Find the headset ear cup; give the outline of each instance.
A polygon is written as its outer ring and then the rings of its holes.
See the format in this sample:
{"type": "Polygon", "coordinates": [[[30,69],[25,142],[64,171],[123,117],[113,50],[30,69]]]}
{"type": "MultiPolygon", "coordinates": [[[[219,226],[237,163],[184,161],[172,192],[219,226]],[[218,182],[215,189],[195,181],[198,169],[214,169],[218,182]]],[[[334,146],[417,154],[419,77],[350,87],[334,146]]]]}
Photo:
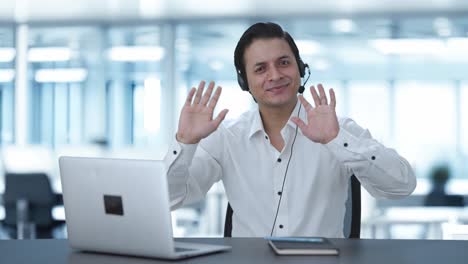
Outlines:
{"type": "Polygon", "coordinates": [[[249,91],[248,85],[246,83],[241,73],[238,72],[237,75],[237,80],[239,85],[243,91],[249,91]]]}

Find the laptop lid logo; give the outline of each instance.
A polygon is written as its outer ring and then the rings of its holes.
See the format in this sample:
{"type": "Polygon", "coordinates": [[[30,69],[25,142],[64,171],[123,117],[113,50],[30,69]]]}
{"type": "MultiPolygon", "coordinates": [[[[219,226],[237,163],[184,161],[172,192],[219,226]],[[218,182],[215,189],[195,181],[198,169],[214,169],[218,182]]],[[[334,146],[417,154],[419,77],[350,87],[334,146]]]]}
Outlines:
{"type": "Polygon", "coordinates": [[[123,216],[124,214],[123,208],[122,197],[121,196],[111,195],[104,195],[104,204],[105,212],[106,214],[115,215],[119,215],[123,216]]]}

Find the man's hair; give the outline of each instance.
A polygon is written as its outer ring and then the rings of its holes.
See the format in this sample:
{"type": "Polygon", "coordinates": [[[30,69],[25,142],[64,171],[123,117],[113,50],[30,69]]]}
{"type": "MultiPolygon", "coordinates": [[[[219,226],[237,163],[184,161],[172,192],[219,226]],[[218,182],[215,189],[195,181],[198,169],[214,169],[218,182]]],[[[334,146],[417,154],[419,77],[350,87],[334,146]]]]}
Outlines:
{"type": "MultiPolygon", "coordinates": [[[[242,77],[245,82],[247,82],[245,67],[244,55],[246,48],[252,44],[254,40],[261,39],[268,39],[277,38],[284,39],[289,45],[298,65],[302,62],[299,55],[299,51],[293,39],[288,32],[284,31],[279,25],[271,22],[265,23],[257,23],[248,28],[244,33],[239,40],[235,49],[234,56],[234,62],[237,73],[242,77]]],[[[299,71],[301,71],[301,67],[299,67],[299,71]]]]}

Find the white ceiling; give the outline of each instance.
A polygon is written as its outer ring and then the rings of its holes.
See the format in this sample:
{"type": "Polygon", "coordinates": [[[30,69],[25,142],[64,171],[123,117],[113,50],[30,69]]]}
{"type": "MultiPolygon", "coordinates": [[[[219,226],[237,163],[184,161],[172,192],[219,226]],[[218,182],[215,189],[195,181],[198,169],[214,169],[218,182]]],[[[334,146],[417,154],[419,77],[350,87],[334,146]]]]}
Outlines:
{"type": "Polygon", "coordinates": [[[201,18],[214,17],[265,16],[313,15],[322,14],[351,14],[349,15],[380,13],[433,13],[468,12],[468,1],[464,0],[337,0],[232,0],[228,1],[216,0],[39,0],[1,0],[0,5],[0,21],[14,21],[18,22],[31,21],[85,20],[113,20],[167,19],[201,18]]]}

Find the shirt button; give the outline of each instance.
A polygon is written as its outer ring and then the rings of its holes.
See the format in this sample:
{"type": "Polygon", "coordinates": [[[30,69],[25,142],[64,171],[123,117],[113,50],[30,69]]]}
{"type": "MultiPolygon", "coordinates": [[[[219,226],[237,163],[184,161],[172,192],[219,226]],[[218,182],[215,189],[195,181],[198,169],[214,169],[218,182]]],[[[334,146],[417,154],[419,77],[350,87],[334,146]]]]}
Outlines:
{"type": "Polygon", "coordinates": [[[282,161],[280,157],[279,159],[278,157],[277,162],[281,162],[282,161]]]}
{"type": "Polygon", "coordinates": [[[374,160],[376,159],[375,156],[372,156],[371,159],[374,160]]]}
{"type": "Polygon", "coordinates": [[[282,229],[283,227],[284,226],[280,224],[279,227],[280,228],[282,229]]]}
{"type": "Polygon", "coordinates": [[[264,136],[266,137],[264,138],[268,140],[268,136],[264,136]]]}
{"type": "Polygon", "coordinates": [[[174,149],[173,154],[176,155],[177,153],[176,149],[175,151],[174,149]]]}
{"type": "Polygon", "coordinates": [[[281,193],[283,192],[279,191],[276,193],[281,196],[283,194],[281,193]]]}
{"type": "Polygon", "coordinates": [[[344,143],[344,147],[347,147],[348,145],[348,143],[344,143]]]}

